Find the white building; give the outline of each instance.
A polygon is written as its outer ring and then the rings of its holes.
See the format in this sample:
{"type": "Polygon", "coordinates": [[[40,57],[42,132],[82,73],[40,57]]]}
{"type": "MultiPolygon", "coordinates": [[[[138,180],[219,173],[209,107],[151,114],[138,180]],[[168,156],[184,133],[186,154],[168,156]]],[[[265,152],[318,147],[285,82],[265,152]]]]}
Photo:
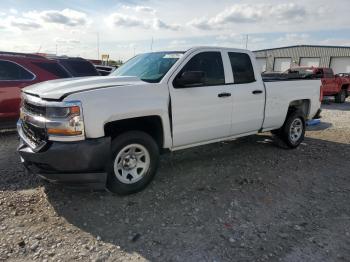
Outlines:
{"type": "Polygon", "coordinates": [[[350,73],[350,47],[336,46],[322,46],[300,45],[298,46],[293,46],[276,48],[254,51],[262,72],[266,71],[270,72],[274,71],[279,72],[284,71],[294,66],[304,66],[327,67],[331,67],[335,73],[350,73]]]}

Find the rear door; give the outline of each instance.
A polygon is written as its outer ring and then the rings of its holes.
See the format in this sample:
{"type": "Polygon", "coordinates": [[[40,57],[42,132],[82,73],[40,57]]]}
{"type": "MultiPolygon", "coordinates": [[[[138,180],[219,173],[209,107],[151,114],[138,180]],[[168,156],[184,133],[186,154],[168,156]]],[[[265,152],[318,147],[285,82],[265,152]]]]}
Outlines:
{"type": "Polygon", "coordinates": [[[248,53],[228,52],[226,54],[230,61],[233,82],[228,86],[233,96],[233,102],[232,125],[230,133],[232,135],[236,135],[258,131],[262,126],[264,117],[265,97],[265,89],[261,80],[255,76],[255,74],[251,58],[248,53]]]}
{"type": "Polygon", "coordinates": [[[225,71],[222,58],[222,54],[220,50],[211,49],[207,50],[203,49],[192,53],[174,73],[168,82],[171,98],[171,103],[173,130],[173,147],[179,147],[219,139],[229,136],[231,126],[232,98],[225,80],[225,71]],[[204,83],[194,86],[188,86],[182,87],[176,85],[176,78],[181,78],[185,72],[202,72],[204,76],[204,83]]]}

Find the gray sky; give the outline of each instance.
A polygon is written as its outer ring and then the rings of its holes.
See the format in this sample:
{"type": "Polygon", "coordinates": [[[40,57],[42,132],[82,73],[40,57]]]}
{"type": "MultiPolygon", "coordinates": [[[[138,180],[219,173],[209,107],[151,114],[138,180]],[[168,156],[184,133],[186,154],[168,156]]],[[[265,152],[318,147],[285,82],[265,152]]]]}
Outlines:
{"type": "Polygon", "coordinates": [[[111,0],[99,1],[82,0],[70,1],[66,0],[48,1],[2,0],[0,11],[0,49],[6,51],[39,52],[55,53],[57,48],[58,54],[77,55],[92,58],[97,58],[97,34],[100,39],[100,54],[105,53],[110,54],[112,58],[125,60],[137,53],[150,51],[151,47],[151,39],[154,39],[153,50],[183,50],[195,45],[217,45],[243,48],[245,44],[246,34],[249,34],[248,49],[255,49],[298,44],[343,45],[350,45],[350,31],[349,24],[350,2],[343,0],[310,0],[306,1],[292,0],[286,1],[266,0],[262,1],[254,0],[236,1],[218,0],[212,1],[206,0],[178,1],[158,0],[149,0],[145,1],[133,0],[115,1],[111,0]]]}

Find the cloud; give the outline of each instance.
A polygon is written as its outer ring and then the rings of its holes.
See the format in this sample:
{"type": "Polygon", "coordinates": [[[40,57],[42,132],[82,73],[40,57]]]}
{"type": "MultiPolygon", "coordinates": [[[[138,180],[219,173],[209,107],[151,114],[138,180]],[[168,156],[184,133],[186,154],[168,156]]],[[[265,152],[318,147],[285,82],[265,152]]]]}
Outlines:
{"type": "Polygon", "coordinates": [[[86,14],[81,12],[76,11],[71,9],[55,10],[46,10],[39,12],[35,10],[27,12],[19,13],[14,8],[9,11],[12,15],[1,14],[2,18],[1,25],[0,29],[18,30],[25,31],[32,30],[49,27],[51,25],[62,25],[70,27],[75,27],[84,26],[88,24],[88,19],[86,14]]]}
{"type": "Polygon", "coordinates": [[[210,20],[209,20],[205,18],[196,18],[194,19],[188,23],[188,25],[194,27],[198,29],[205,30],[209,30],[213,29],[211,23],[210,25],[210,20]]]}
{"type": "Polygon", "coordinates": [[[154,13],[152,14],[156,13],[156,10],[150,7],[146,6],[136,6],[135,9],[137,12],[154,13]]]}
{"type": "Polygon", "coordinates": [[[13,27],[17,28],[21,30],[28,30],[41,28],[41,26],[40,24],[33,21],[29,19],[23,18],[17,18],[11,17],[10,20],[10,25],[13,27]]]}
{"type": "Polygon", "coordinates": [[[12,8],[8,11],[12,14],[18,14],[18,10],[13,8],[12,8]]]}
{"type": "Polygon", "coordinates": [[[78,26],[82,26],[86,25],[88,21],[87,16],[86,14],[81,12],[70,9],[63,9],[62,11],[54,10],[43,11],[38,13],[38,15],[44,22],[58,24],[64,25],[72,27],[78,26]]]}
{"type": "Polygon", "coordinates": [[[42,27],[39,23],[31,19],[23,17],[17,17],[11,15],[9,16],[4,16],[1,20],[0,29],[3,30],[10,30],[8,31],[19,30],[24,31],[38,29],[42,27]]]}
{"type": "Polygon", "coordinates": [[[119,13],[113,13],[107,18],[107,22],[112,24],[114,26],[119,27],[146,27],[146,25],[144,21],[134,16],[127,15],[119,13]]]}
{"type": "Polygon", "coordinates": [[[114,13],[109,16],[108,16],[106,20],[107,24],[111,25],[115,27],[120,27],[129,28],[136,27],[146,29],[153,29],[158,30],[162,29],[169,30],[177,30],[181,27],[178,26],[180,25],[168,24],[158,18],[140,18],[135,16],[123,14],[121,13],[114,13]]]}
{"type": "Polygon", "coordinates": [[[141,5],[133,6],[129,6],[125,5],[121,7],[124,9],[129,10],[141,13],[153,14],[152,15],[156,13],[156,10],[148,6],[139,6],[141,5]]]}
{"type": "Polygon", "coordinates": [[[279,23],[295,21],[300,21],[308,18],[308,13],[305,8],[305,7],[297,5],[293,3],[287,4],[278,4],[274,5],[270,4],[237,4],[233,5],[229,8],[219,13],[215,16],[208,19],[204,18],[198,19],[198,18],[193,20],[188,23],[191,26],[203,30],[214,29],[218,29],[227,27],[233,24],[241,24],[254,23],[268,21],[274,21],[275,23],[279,23]]]}
{"type": "Polygon", "coordinates": [[[180,29],[180,26],[176,24],[168,24],[164,22],[158,18],[154,18],[153,21],[153,28],[156,29],[163,29],[172,30],[176,31],[180,29]]]}

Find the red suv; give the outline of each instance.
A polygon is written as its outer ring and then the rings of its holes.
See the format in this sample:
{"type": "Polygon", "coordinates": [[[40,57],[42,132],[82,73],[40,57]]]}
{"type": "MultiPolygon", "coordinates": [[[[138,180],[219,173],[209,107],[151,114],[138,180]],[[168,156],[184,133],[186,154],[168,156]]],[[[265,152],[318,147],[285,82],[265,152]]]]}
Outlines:
{"type": "Polygon", "coordinates": [[[41,56],[28,54],[24,54],[5,52],[0,52],[0,128],[14,127],[19,115],[20,93],[21,89],[27,86],[43,81],[61,78],[67,78],[71,76],[57,61],[51,60],[41,56]]]}

